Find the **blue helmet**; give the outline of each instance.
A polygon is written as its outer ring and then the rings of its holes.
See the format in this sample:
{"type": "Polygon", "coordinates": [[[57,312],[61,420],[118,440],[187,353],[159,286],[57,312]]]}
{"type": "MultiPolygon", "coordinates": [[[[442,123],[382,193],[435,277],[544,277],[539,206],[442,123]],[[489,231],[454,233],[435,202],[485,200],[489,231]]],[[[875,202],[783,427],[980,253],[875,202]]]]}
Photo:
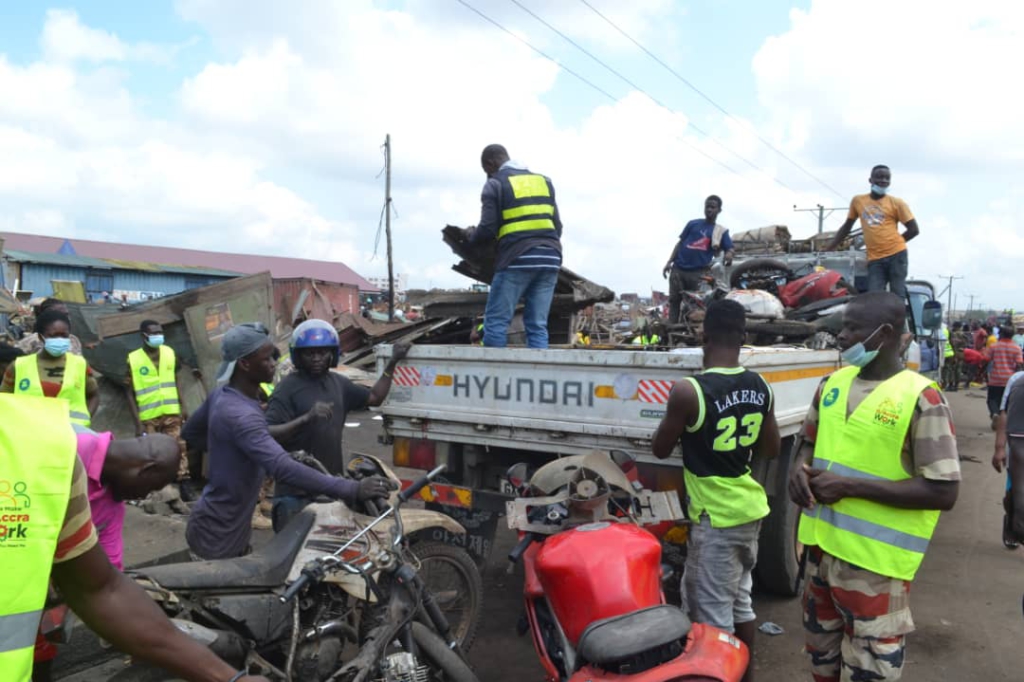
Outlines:
{"type": "Polygon", "coordinates": [[[302,323],[293,330],[290,346],[290,354],[293,365],[298,366],[296,355],[297,350],[308,348],[334,348],[332,366],[336,366],[339,362],[340,354],[339,338],[337,332],[331,324],[323,320],[317,319],[311,319],[302,323]]]}

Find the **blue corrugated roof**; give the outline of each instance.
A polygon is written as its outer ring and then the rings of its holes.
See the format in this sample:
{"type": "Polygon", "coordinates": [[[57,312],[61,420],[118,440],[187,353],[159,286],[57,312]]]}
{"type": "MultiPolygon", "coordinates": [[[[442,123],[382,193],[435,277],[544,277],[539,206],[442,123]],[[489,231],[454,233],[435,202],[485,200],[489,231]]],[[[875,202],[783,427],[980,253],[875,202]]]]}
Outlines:
{"type": "Polygon", "coordinates": [[[4,254],[11,260],[16,262],[105,269],[135,270],[204,276],[227,277],[236,277],[242,274],[237,272],[213,268],[195,267],[176,265],[170,265],[108,259],[93,258],[85,256],[57,253],[43,253],[26,251],[14,249],[5,249],[4,254]]]}

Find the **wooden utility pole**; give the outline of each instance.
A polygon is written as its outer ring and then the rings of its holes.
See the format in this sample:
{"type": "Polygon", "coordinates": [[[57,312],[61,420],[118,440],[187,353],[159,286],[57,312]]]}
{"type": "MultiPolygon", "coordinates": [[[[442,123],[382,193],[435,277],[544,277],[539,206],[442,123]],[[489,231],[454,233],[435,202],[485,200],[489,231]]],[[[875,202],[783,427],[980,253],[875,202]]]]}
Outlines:
{"type": "Polygon", "coordinates": [[[829,216],[833,211],[845,209],[839,207],[825,208],[822,204],[818,204],[815,208],[798,208],[795,204],[793,207],[794,212],[814,212],[818,214],[818,234],[822,234],[824,222],[826,217],[825,210],[829,211],[829,216]]]}
{"type": "Polygon", "coordinates": [[[388,272],[388,321],[394,321],[395,300],[391,222],[391,155],[390,134],[387,134],[384,142],[385,162],[385,223],[387,250],[388,272]]]}
{"type": "Polygon", "coordinates": [[[952,324],[953,302],[953,280],[963,279],[963,276],[948,276],[942,275],[940,279],[948,279],[948,284],[944,292],[940,292],[939,297],[941,297],[942,293],[947,293],[947,322],[950,326],[952,324]]]}

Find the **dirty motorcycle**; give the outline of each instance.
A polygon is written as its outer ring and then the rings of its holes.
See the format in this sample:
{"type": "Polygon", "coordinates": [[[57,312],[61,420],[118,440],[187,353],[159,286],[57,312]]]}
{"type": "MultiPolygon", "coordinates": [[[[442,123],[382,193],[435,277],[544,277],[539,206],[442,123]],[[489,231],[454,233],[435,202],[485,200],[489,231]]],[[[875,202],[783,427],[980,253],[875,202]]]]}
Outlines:
{"type": "Polygon", "coordinates": [[[514,465],[506,476],[518,498],[508,503],[508,526],[520,532],[520,541],[508,555],[512,565],[523,560],[525,611],[518,628],[521,635],[530,632],[548,682],[739,682],[748,666],[749,653],[745,645],[730,634],[706,625],[691,623],[683,611],[665,602],[660,542],[653,534],[685,518],[676,491],[656,492],[645,489],[626,472],[635,471],[635,462],[627,454],[596,453],[565,457],[546,464],[527,479],[526,464],[514,465]]]}
{"type": "MultiPolygon", "coordinates": [[[[160,605],[180,630],[200,641],[232,665],[275,680],[359,682],[479,682],[464,658],[479,625],[483,586],[477,566],[465,550],[453,546],[409,540],[421,531],[438,528],[457,535],[466,532],[459,523],[441,513],[420,509],[407,509],[402,506],[444,470],[442,465],[386,501],[367,501],[359,512],[340,502],[310,504],[263,548],[236,559],[157,566],[129,574],[160,605]]],[[[139,662],[113,676],[109,682],[162,682],[176,677],[139,662]]],[[[376,474],[400,481],[379,459],[357,454],[347,468],[353,479],[376,474]]]]}

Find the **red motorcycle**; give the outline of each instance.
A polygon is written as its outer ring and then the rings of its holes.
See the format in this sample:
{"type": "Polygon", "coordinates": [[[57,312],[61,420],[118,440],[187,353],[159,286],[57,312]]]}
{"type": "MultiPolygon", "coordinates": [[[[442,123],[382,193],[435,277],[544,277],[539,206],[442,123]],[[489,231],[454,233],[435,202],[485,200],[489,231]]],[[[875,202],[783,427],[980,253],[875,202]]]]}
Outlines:
{"type": "Polygon", "coordinates": [[[665,602],[662,586],[661,544],[649,529],[665,529],[684,517],[677,493],[648,491],[625,472],[636,470],[632,459],[622,458],[620,465],[605,453],[560,458],[538,469],[527,482],[524,463],[510,468],[507,478],[518,498],[507,503],[509,527],[520,531],[520,541],[508,556],[511,563],[524,562],[525,616],[518,627],[521,635],[529,631],[549,682],[738,682],[746,670],[750,656],[746,646],[731,634],[706,625],[692,624],[682,610],[665,602]]]}

